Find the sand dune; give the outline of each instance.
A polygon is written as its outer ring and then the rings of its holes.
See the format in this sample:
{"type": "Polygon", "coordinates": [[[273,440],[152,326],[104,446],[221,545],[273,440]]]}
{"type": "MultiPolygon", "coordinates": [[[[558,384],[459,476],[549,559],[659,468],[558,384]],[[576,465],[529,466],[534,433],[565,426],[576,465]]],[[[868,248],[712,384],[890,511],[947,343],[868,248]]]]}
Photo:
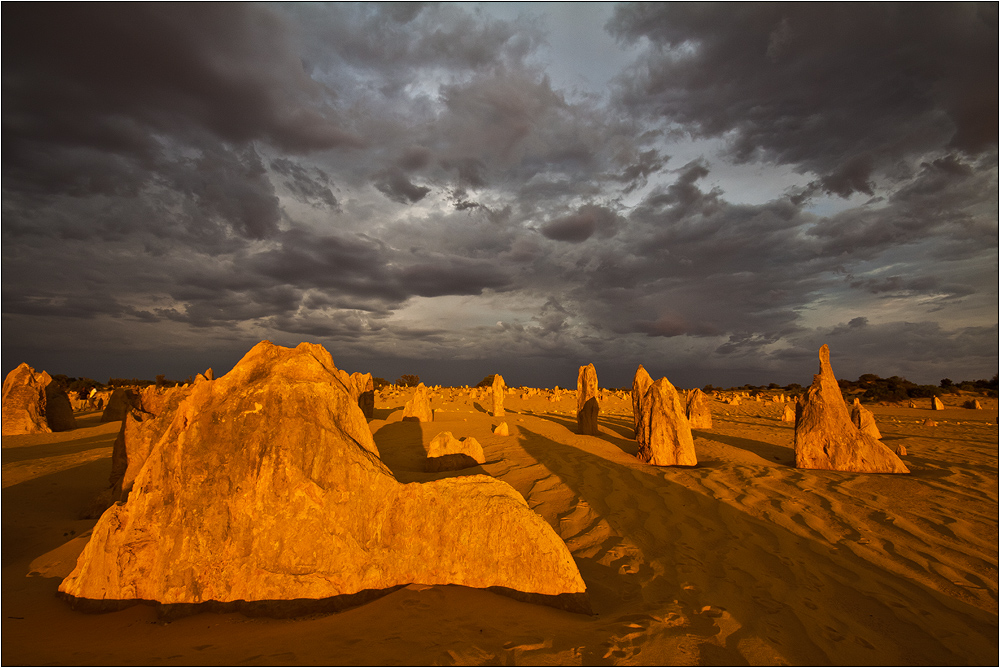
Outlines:
{"type": "Polygon", "coordinates": [[[270,619],[208,613],[168,621],[144,605],[101,615],[76,613],[54,596],[59,582],[71,569],[95,521],[77,519],[108,481],[110,451],[119,423],[99,425],[99,413],[84,417],[74,432],[3,438],[3,663],[83,664],[738,664],[995,664],[997,660],[997,408],[993,399],[980,411],[872,407],[887,446],[905,445],[912,475],[873,475],[793,469],[793,425],[779,421],[783,404],[748,401],[737,407],[712,401],[714,429],[694,432],[698,467],[660,469],[636,461],[630,398],[602,399],[599,436],[577,435],[574,392],[557,398],[508,396],[504,405],[511,436],[495,436],[487,398],[470,400],[468,390],[432,390],[433,423],[402,422],[402,410],[412,391],[378,398],[371,427],[384,461],[402,483],[483,472],[510,483],[565,539],[587,584],[594,617],[519,602],[486,591],[414,584],[344,613],[289,619],[270,619]],[[461,471],[426,473],[423,446],[441,431],[475,438],[483,446],[486,464],[461,471]],[[922,426],[928,416],[939,426],[922,426]]]}

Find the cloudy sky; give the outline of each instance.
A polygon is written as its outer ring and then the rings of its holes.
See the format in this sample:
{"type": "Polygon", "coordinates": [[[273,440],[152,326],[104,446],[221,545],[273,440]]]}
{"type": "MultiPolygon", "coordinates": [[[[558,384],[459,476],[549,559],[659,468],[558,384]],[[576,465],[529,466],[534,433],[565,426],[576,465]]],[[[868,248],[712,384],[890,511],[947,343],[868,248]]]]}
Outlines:
{"type": "Polygon", "coordinates": [[[578,365],[594,362],[603,386],[627,386],[638,363],[681,386],[810,382],[820,345],[828,343],[838,377],[900,374],[919,383],[991,377],[998,367],[998,5],[714,4],[291,4],[61,5],[3,3],[3,372],[22,362],[69,376],[184,377],[208,367],[224,372],[261,338],[289,346],[306,340],[326,345],[340,367],[390,378],[417,372],[428,383],[467,384],[499,371],[511,385],[574,386],[578,365]]]}

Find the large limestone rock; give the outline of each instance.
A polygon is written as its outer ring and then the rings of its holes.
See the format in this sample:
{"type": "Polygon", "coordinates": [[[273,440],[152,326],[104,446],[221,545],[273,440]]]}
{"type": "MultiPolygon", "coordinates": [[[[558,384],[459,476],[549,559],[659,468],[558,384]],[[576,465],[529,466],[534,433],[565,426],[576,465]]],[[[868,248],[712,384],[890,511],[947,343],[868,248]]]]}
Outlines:
{"type": "Polygon", "coordinates": [[[2,386],[2,435],[13,435],[52,432],[45,418],[46,399],[46,389],[53,381],[45,371],[38,373],[26,363],[22,363],[7,375],[2,386]]]}
{"type": "Polygon", "coordinates": [[[101,417],[101,423],[124,420],[131,408],[138,395],[135,390],[127,388],[115,388],[111,394],[107,404],[101,417]]]}
{"type": "Polygon", "coordinates": [[[460,439],[455,438],[451,432],[442,432],[431,440],[426,451],[425,470],[432,471],[458,470],[475,466],[485,463],[485,456],[481,445],[474,437],[467,437],[460,439]]]}
{"type": "Polygon", "coordinates": [[[492,415],[495,417],[505,417],[504,404],[504,399],[506,392],[506,386],[504,380],[500,374],[495,374],[492,385],[492,415]]]}
{"type": "Polygon", "coordinates": [[[403,418],[404,421],[433,422],[433,413],[431,409],[428,392],[423,383],[420,383],[417,387],[411,400],[405,403],[404,407],[403,418]]]}
{"type": "Polygon", "coordinates": [[[931,410],[944,410],[945,408],[944,403],[936,396],[931,397],[931,410]]]}
{"type": "Polygon", "coordinates": [[[697,464],[692,435],[685,413],[685,408],[676,390],[666,378],[661,378],[650,386],[640,405],[641,412],[638,442],[639,448],[637,456],[640,460],[658,466],[669,466],[678,465],[693,466],[697,464]]]}
{"type": "Polygon", "coordinates": [[[795,412],[790,406],[786,405],[783,408],[782,415],[780,419],[783,422],[787,422],[794,423],[796,418],[795,417],[795,412]]]}
{"type": "Polygon", "coordinates": [[[633,381],[631,394],[633,407],[634,425],[634,432],[638,440],[640,431],[641,411],[640,405],[642,400],[649,388],[653,383],[652,379],[642,365],[640,364],[635,373],[633,381]]]}
{"type": "Polygon", "coordinates": [[[875,420],[874,415],[870,410],[861,405],[858,399],[855,399],[851,414],[851,419],[853,423],[861,432],[870,436],[880,441],[882,437],[875,420]]]}
{"type": "Polygon", "coordinates": [[[598,382],[596,370],[593,364],[589,364],[580,368],[578,373],[577,394],[577,410],[578,430],[580,434],[595,435],[599,433],[598,426],[599,404],[597,396],[598,392],[598,382]]]}
{"type": "Polygon", "coordinates": [[[700,389],[696,388],[688,392],[686,414],[691,429],[712,429],[712,416],[710,407],[710,403],[706,395],[700,389]]]}
{"type": "Polygon", "coordinates": [[[2,386],[2,435],[60,432],[73,429],[77,426],[69,397],[63,387],[52,379],[46,371],[38,373],[26,363],[22,363],[8,374],[2,386]]]}
{"type": "Polygon", "coordinates": [[[825,344],[819,351],[820,373],[814,376],[813,383],[797,405],[794,444],[797,468],[802,468],[877,473],[910,473],[902,461],[887,447],[871,436],[861,432],[852,422],[838,384],[831,367],[828,348],[825,344]]]}
{"type": "Polygon", "coordinates": [[[155,418],[167,424],[135,478],[127,502],[110,507],[99,520],[74,570],[59,587],[73,601],[97,606],[143,600],[168,604],[231,603],[238,605],[304,599],[323,602],[325,610],[409,583],[454,584],[485,588],[586,612],[585,586],[568,549],[551,527],[506,483],[479,475],[400,485],[380,460],[365,417],[337,375],[330,355],[320,346],[305,343],[293,350],[261,342],[222,378],[195,383],[173,411],[164,410],[155,418]]]}

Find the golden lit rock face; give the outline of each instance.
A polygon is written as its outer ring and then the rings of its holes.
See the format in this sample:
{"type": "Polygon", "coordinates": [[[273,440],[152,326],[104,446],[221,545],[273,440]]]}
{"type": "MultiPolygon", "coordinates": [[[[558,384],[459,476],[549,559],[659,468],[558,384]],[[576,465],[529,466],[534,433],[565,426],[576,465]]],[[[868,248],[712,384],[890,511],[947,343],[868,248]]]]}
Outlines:
{"type": "Polygon", "coordinates": [[[645,395],[649,388],[653,383],[652,379],[641,364],[635,372],[632,387],[632,398],[634,421],[634,427],[636,439],[640,439],[641,403],[645,395]]]}
{"type": "Polygon", "coordinates": [[[405,403],[403,415],[403,420],[426,422],[433,422],[433,413],[430,404],[428,391],[422,382],[416,388],[413,396],[411,400],[405,403]]]}
{"type": "Polygon", "coordinates": [[[877,426],[873,413],[861,405],[856,398],[851,413],[851,419],[853,424],[863,433],[877,440],[881,440],[882,436],[877,426]]]}
{"type": "Polygon", "coordinates": [[[578,430],[581,435],[599,435],[598,422],[599,409],[598,394],[598,382],[596,370],[593,364],[589,364],[580,368],[578,373],[577,396],[577,410],[578,430]]]}
{"type": "Polygon", "coordinates": [[[945,408],[944,403],[937,397],[935,396],[931,398],[931,406],[932,410],[944,410],[945,408]]]}
{"type": "Polygon", "coordinates": [[[51,432],[45,417],[45,388],[51,383],[51,379],[45,371],[37,373],[26,363],[22,363],[8,374],[3,384],[2,391],[2,435],[13,435],[51,432]]]}
{"type": "Polygon", "coordinates": [[[688,419],[690,429],[699,429],[704,430],[712,428],[712,415],[708,398],[700,389],[696,388],[689,391],[687,399],[686,416],[688,419]]]}
{"type": "Polygon", "coordinates": [[[910,473],[902,461],[887,447],[871,436],[860,431],[851,420],[838,384],[831,367],[828,347],[824,344],[819,351],[820,371],[796,408],[795,443],[796,467],[802,468],[877,473],[910,473]]]}
{"type": "Polygon", "coordinates": [[[482,445],[473,437],[457,438],[450,432],[442,432],[433,438],[428,445],[426,453],[425,470],[430,471],[458,470],[486,463],[482,445]]]}
{"type": "Polygon", "coordinates": [[[669,466],[678,465],[693,466],[697,464],[693,440],[686,416],[684,406],[676,390],[666,378],[661,378],[650,386],[640,405],[641,409],[637,457],[642,461],[659,466],[669,466]]]}
{"type": "Polygon", "coordinates": [[[262,341],[229,373],[214,381],[198,381],[172,412],[164,411],[156,419],[169,421],[137,475],[127,502],[106,510],[73,571],[59,586],[64,595],[92,601],[148,600],[168,604],[329,598],[412,583],[497,587],[528,594],[562,596],[561,601],[585,609],[585,587],[568,549],[551,527],[508,484],[480,475],[400,485],[382,463],[362,411],[336,373],[330,354],[320,346],[303,343],[293,350],[262,341]]]}
{"type": "Polygon", "coordinates": [[[504,406],[504,399],[506,392],[506,387],[505,382],[500,374],[495,374],[492,386],[492,415],[495,417],[505,417],[504,406]]]}

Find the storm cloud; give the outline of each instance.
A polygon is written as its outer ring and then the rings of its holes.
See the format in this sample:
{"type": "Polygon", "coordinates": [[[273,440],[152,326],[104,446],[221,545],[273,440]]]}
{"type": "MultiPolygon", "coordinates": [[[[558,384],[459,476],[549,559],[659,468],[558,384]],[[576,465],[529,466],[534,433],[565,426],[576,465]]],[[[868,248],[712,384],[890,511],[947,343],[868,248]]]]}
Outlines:
{"type": "Polygon", "coordinates": [[[821,344],[831,345],[840,373],[902,374],[914,381],[991,376],[997,368],[997,14],[995,5],[757,5],[621,4],[581,15],[581,42],[620,45],[599,55],[617,74],[590,87],[584,70],[568,88],[564,73],[582,67],[572,55],[549,47],[546,6],[468,8],[453,4],[341,4],[327,5],[4,5],[3,307],[5,371],[23,362],[67,375],[185,377],[208,366],[221,371],[261,338],[291,346],[305,339],[329,346],[335,360],[390,378],[416,371],[429,382],[464,384],[499,371],[513,384],[570,385],[580,364],[595,362],[604,385],[627,385],[638,363],[682,385],[808,382],[821,344]]]}

